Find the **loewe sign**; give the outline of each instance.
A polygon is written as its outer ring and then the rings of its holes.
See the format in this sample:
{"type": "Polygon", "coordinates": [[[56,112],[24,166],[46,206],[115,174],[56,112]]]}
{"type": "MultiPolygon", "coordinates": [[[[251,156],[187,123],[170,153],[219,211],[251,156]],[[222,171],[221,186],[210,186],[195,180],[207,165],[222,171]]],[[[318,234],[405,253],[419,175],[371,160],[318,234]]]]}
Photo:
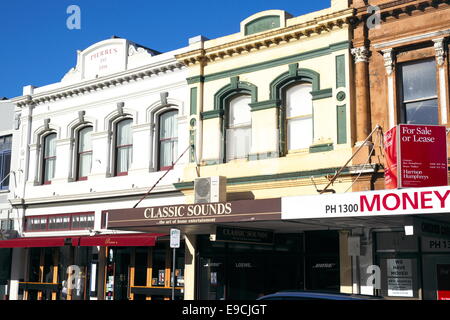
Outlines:
{"type": "Polygon", "coordinates": [[[199,224],[229,222],[262,221],[269,220],[277,220],[281,219],[281,198],[274,199],[248,200],[215,203],[175,205],[141,208],[107,210],[108,214],[108,229],[115,229],[144,226],[180,225],[187,224],[199,224]]]}

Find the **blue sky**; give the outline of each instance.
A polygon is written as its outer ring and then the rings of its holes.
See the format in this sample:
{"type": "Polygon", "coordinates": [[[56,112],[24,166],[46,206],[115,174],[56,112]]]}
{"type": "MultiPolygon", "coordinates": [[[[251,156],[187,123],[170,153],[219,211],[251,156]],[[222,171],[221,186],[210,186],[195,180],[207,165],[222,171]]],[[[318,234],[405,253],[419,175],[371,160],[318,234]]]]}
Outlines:
{"type": "Polygon", "coordinates": [[[215,0],[169,1],[137,0],[39,0],[0,0],[0,97],[4,96],[10,98],[21,95],[23,86],[28,85],[41,86],[60,81],[63,75],[76,64],[76,50],[82,50],[94,43],[109,38],[113,35],[128,39],[145,46],[163,52],[186,46],[189,38],[201,34],[211,39],[238,32],[240,21],[257,12],[272,9],[280,9],[285,10],[295,16],[330,7],[330,0],[303,1],[299,0],[235,0],[219,1],[215,0]],[[81,10],[81,30],[69,30],[65,24],[70,15],[66,11],[70,5],[77,5],[81,10]]]}

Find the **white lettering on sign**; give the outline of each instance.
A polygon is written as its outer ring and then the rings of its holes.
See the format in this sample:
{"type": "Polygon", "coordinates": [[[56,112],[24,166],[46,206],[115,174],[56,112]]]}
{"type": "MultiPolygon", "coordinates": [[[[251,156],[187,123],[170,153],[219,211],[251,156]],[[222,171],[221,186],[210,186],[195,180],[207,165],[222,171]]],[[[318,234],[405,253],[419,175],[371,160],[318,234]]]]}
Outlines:
{"type": "Polygon", "coordinates": [[[213,204],[200,204],[184,206],[185,205],[177,206],[155,207],[146,208],[144,212],[144,217],[147,219],[177,218],[180,217],[204,216],[225,215],[232,213],[232,203],[215,203],[213,204]]]}

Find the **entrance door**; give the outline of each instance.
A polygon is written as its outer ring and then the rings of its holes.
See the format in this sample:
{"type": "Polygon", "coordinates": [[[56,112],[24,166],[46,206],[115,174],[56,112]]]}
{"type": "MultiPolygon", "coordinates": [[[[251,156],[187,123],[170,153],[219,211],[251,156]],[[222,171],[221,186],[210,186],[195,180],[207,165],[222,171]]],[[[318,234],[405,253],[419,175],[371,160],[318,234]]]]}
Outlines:
{"type": "Polygon", "coordinates": [[[199,260],[200,275],[200,279],[198,283],[200,284],[199,296],[200,300],[225,300],[225,261],[224,257],[216,257],[212,258],[208,257],[200,257],[199,260]]]}
{"type": "Polygon", "coordinates": [[[124,300],[128,299],[128,280],[130,260],[130,252],[129,248],[117,248],[116,251],[115,263],[114,286],[114,300],[124,300]]]}
{"type": "Polygon", "coordinates": [[[129,276],[130,254],[130,249],[125,247],[124,248],[119,247],[115,248],[109,248],[108,251],[107,272],[106,277],[106,300],[124,300],[128,299],[128,280],[129,276]]]}

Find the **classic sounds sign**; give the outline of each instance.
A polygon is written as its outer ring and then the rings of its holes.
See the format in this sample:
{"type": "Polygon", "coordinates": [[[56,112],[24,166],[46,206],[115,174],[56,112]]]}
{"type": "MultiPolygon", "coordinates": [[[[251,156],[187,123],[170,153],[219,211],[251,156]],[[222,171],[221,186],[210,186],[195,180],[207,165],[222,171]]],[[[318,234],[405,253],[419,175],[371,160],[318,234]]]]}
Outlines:
{"type": "Polygon", "coordinates": [[[447,185],[448,174],[447,153],[446,127],[433,125],[411,125],[401,124],[391,129],[386,133],[384,142],[386,159],[385,174],[385,183],[386,189],[404,188],[413,187],[421,187],[442,186],[447,185]]]}
{"type": "Polygon", "coordinates": [[[281,220],[281,198],[276,199],[244,200],[238,201],[211,203],[174,205],[142,208],[122,209],[107,210],[107,223],[108,229],[115,229],[148,226],[161,226],[231,222],[281,220]]]}

